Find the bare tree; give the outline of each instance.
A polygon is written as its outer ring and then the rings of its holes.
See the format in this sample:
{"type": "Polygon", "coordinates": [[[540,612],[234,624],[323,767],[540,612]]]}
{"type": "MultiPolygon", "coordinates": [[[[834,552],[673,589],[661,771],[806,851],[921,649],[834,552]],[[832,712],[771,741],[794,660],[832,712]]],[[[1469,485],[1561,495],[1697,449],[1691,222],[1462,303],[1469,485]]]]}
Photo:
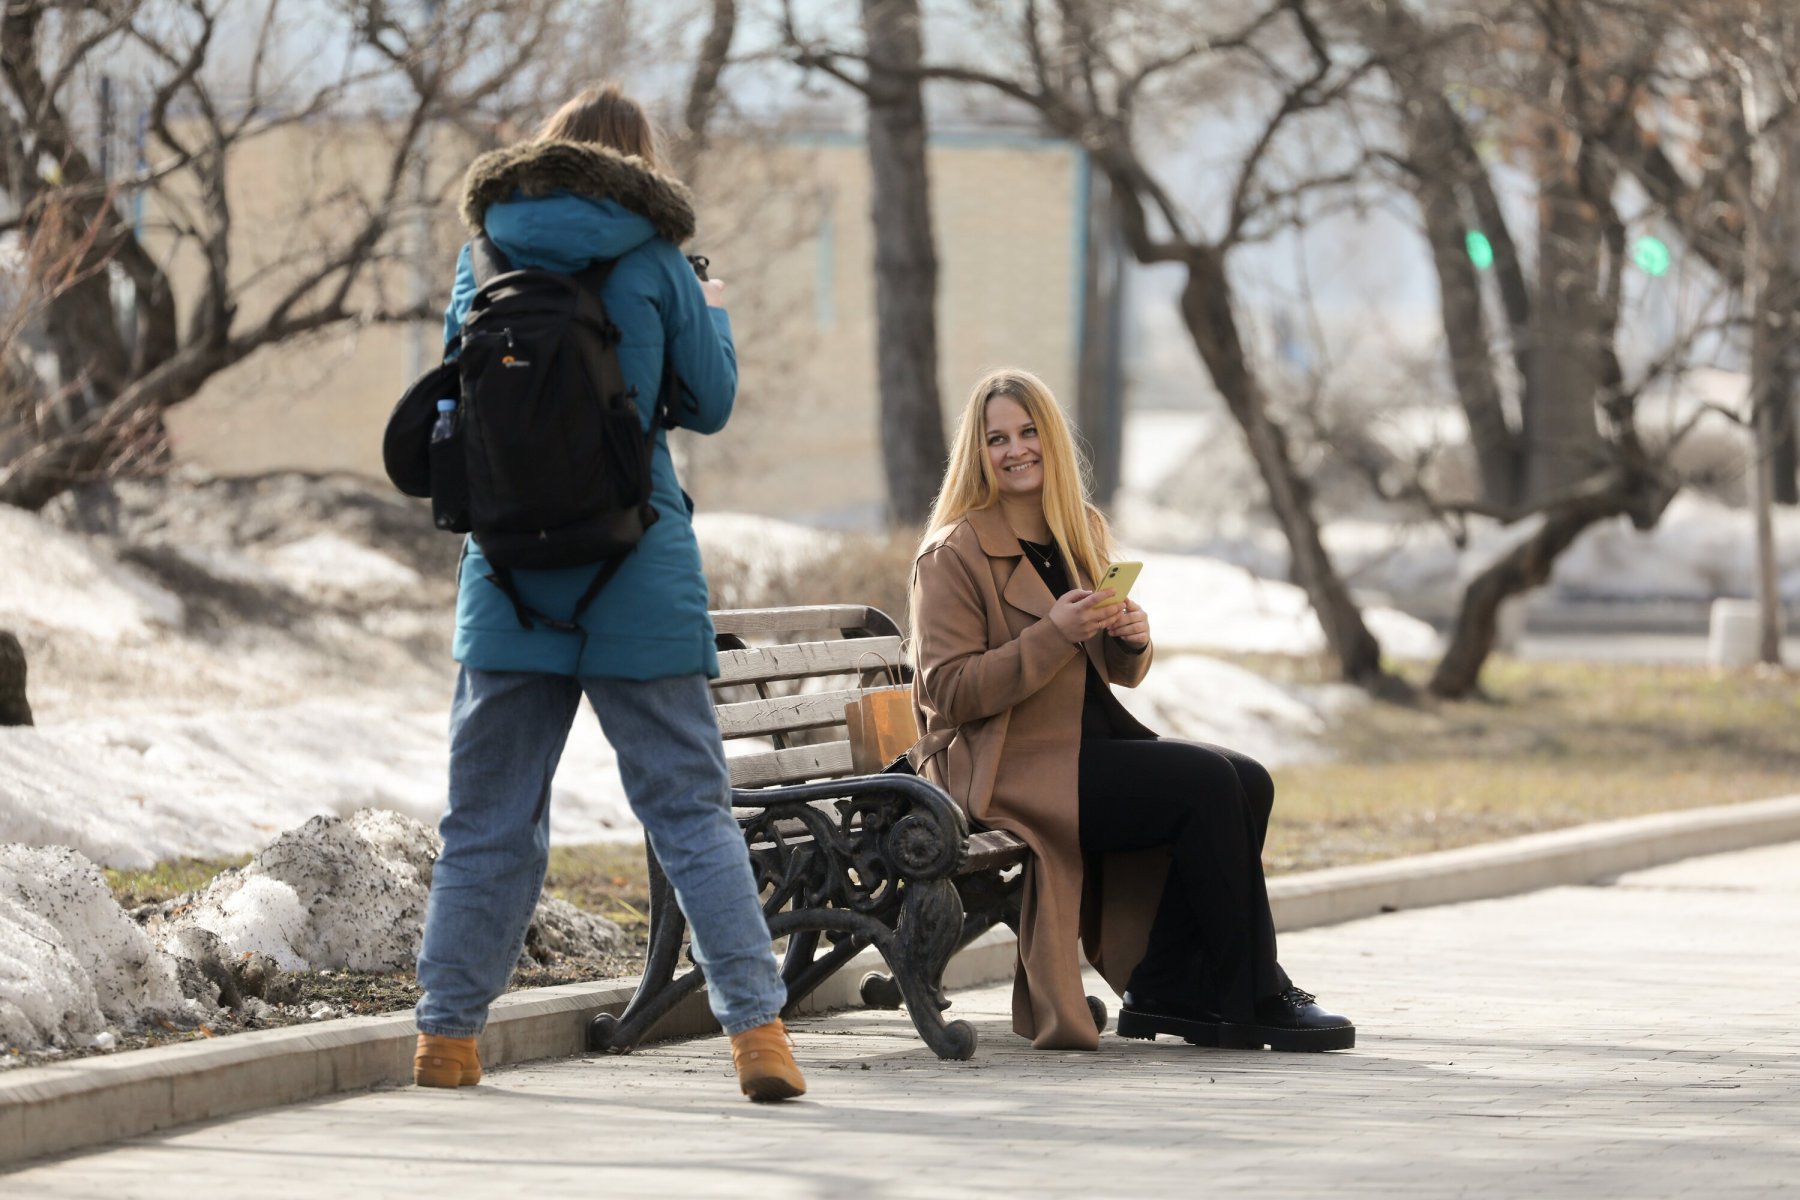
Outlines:
{"type": "Polygon", "coordinates": [[[1558,554],[1591,524],[1620,516],[1651,528],[1683,482],[1672,460],[1692,421],[1657,446],[1640,434],[1637,407],[1644,388],[1678,367],[1694,340],[1686,333],[1660,348],[1636,381],[1625,378],[1617,348],[1623,275],[1629,256],[1620,185],[1628,177],[1643,190],[1742,309],[1751,328],[1753,458],[1766,661],[1779,655],[1772,526],[1766,506],[1777,476],[1792,490],[1792,433],[1796,352],[1788,332],[1798,298],[1782,186],[1800,57],[1785,8],[1758,0],[1721,0],[1689,6],[1651,0],[1602,5],[1565,0],[1478,5],[1429,27],[1395,0],[1374,0],[1356,9],[1359,31],[1393,81],[1408,142],[1405,179],[1420,203],[1437,264],[1455,380],[1483,472],[1483,503],[1467,507],[1507,522],[1540,517],[1534,530],[1468,587],[1448,650],[1432,678],[1433,691],[1459,696],[1475,686],[1502,600],[1545,582],[1558,554]],[[1488,125],[1529,169],[1538,189],[1536,262],[1524,264],[1497,203],[1491,165],[1473,150],[1477,133],[1453,103],[1445,78],[1452,69],[1462,83],[1483,82],[1488,125]],[[1488,351],[1489,315],[1511,345],[1519,425],[1510,427],[1493,400],[1504,398],[1506,365],[1488,351]],[[1492,304],[1459,244],[1463,228],[1481,230],[1492,250],[1492,304]],[[1767,161],[1765,195],[1754,195],[1753,170],[1759,152],[1767,161]],[[1776,106],[1757,114],[1757,91],[1776,106]],[[1547,450],[1559,460],[1531,469],[1547,450]]]}
{"type": "Polygon", "coordinates": [[[1704,0],[1681,6],[1644,0],[1676,24],[1676,51],[1651,83],[1655,103],[1639,109],[1639,118],[1613,147],[1625,168],[1682,235],[1690,252],[1733,291],[1754,295],[1752,359],[1757,410],[1768,420],[1773,498],[1780,504],[1800,505],[1800,340],[1791,336],[1791,324],[1800,308],[1800,229],[1781,218],[1781,204],[1773,204],[1775,240],[1765,242],[1766,283],[1751,290],[1749,240],[1761,205],[1753,194],[1758,157],[1767,160],[1777,195],[1785,195],[1786,179],[1800,168],[1800,128],[1795,97],[1800,88],[1800,53],[1791,7],[1774,0],[1704,0]],[[1746,103],[1759,110],[1760,126],[1746,120],[1746,103]]]}
{"type": "Polygon", "coordinates": [[[938,387],[936,310],[938,269],[932,228],[922,88],[917,72],[924,56],[919,0],[862,0],[863,22],[872,72],[868,75],[869,151],[876,282],[877,344],[883,460],[888,486],[890,524],[918,525],[927,517],[947,453],[938,387]]]}
{"type": "Polygon", "coordinates": [[[1756,591],[1759,604],[1759,661],[1780,666],[1783,619],[1773,527],[1778,448],[1793,426],[1795,374],[1800,352],[1794,346],[1793,324],[1800,313],[1800,265],[1793,257],[1800,244],[1800,36],[1800,23],[1787,7],[1751,1],[1745,14],[1761,34],[1727,60],[1741,81],[1743,127],[1750,146],[1746,213],[1744,309],[1751,321],[1752,496],[1755,514],[1756,591]]]}
{"type": "Polygon", "coordinates": [[[802,66],[821,68],[863,94],[866,100],[877,327],[877,366],[882,457],[888,493],[887,516],[891,525],[918,525],[928,516],[947,454],[939,389],[936,314],[938,266],[932,226],[923,95],[923,29],[919,0],[861,0],[864,48],[858,55],[867,66],[860,76],[840,69],[832,55],[814,55],[796,26],[792,3],[784,4],[786,42],[802,66]]]}
{"type": "Polygon", "coordinates": [[[1546,583],[1558,556],[1593,524],[1622,515],[1644,529],[1654,526],[1680,486],[1666,445],[1650,445],[1640,431],[1636,406],[1643,389],[1679,361],[1673,345],[1638,379],[1627,379],[1617,348],[1628,246],[1620,202],[1623,168],[1615,147],[1634,123],[1669,44],[1670,18],[1650,5],[1600,7],[1573,0],[1489,4],[1428,25],[1401,0],[1368,0],[1342,10],[1391,83],[1405,150],[1395,161],[1418,204],[1436,268],[1453,384],[1469,426],[1482,494],[1471,502],[1429,501],[1439,514],[1488,516],[1507,524],[1535,521],[1526,535],[1470,582],[1429,687],[1440,696],[1463,696],[1473,690],[1494,643],[1501,602],[1546,583]],[[1478,120],[1497,133],[1536,188],[1535,254],[1528,261],[1499,200],[1493,165],[1478,152],[1478,120]],[[1455,102],[1449,81],[1453,74],[1465,90],[1472,80],[1483,87],[1479,117],[1455,102]],[[1470,231],[1478,233],[1485,263],[1470,260],[1470,231]]]}
{"type": "Polygon", "coordinates": [[[0,18],[0,180],[16,214],[10,225],[30,239],[58,226],[67,245],[90,229],[72,284],[49,296],[43,317],[61,378],[31,381],[41,401],[63,388],[69,395],[0,458],[0,502],[35,508],[82,479],[156,461],[167,453],[161,415],[192,397],[207,381],[262,349],[335,327],[422,316],[416,299],[389,299],[402,280],[403,226],[412,197],[412,162],[432,121],[490,128],[513,102],[542,107],[531,87],[550,80],[540,61],[559,60],[570,29],[561,0],[447,0],[428,6],[344,0],[309,6],[303,27],[295,4],[277,0],[225,7],[202,0],[18,0],[0,18]],[[282,131],[329,122],[376,140],[372,166],[292,199],[290,223],[280,228],[244,229],[234,206],[234,184],[249,147],[282,131]],[[134,81],[142,98],[143,164],[109,180],[91,114],[97,79],[113,71],[134,81]],[[143,204],[145,220],[129,217],[127,201],[143,204]]]}
{"type": "Polygon", "coordinates": [[[859,64],[869,78],[886,72],[954,82],[995,91],[1036,113],[1050,129],[1083,147],[1109,183],[1121,234],[1137,262],[1177,264],[1187,275],[1178,303],[1185,327],[1246,440],[1290,549],[1292,575],[1305,590],[1322,625],[1327,644],[1344,677],[1369,686],[1390,681],[1380,662],[1380,649],[1323,545],[1311,488],[1299,469],[1239,325],[1237,292],[1227,266],[1233,250],[1291,225],[1310,193],[1346,182],[1347,171],[1325,178],[1284,178],[1276,166],[1281,138],[1308,115],[1328,109],[1352,91],[1364,72],[1360,63],[1339,61],[1305,0],[1272,0],[1232,29],[1215,28],[1186,5],[1153,3],[1127,6],[1064,0],[1045,6],[1029,0],[1019,4],[980,4],[998,27],[980,62],[934,62],[906,71],[863,54],[795,36],[797,61],[848,76],[845,64],[859,64]],[[1190,77],[1209,68],[1259,80],[1271,96],[1264,123],[1237,164],[1228,197],[1209,223],[1193,217],[1138,147],[1139,101],[1174,76],[1190,77]]]}
{"type": "Polygon", "coordinates": [[[723,73],[729,62],[738,22],[737,0],[712,0],[709,23],[701,44],[685,98],[682,129],[674,141],[672,156],[676,174],[694,188],[698,183],[698,173],[708,144],[713,116],[720,102],[723,73]]]}

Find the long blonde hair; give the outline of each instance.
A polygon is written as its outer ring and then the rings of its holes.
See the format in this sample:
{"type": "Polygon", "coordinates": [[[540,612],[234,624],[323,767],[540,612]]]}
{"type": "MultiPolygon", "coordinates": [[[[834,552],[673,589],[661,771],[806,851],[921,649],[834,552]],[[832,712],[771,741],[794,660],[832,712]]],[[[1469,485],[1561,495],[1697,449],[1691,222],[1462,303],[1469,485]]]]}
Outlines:
{"type": "Polygon", "coordinates": [[[989,508],[999,500],[998,481],[987,452],[985,418],[988,401],[1004,395],[1021,405],[1037,429],[1044,472],[1042,495],[1045,519],[1066,561],[1079,567],[1089,586],[1099,579],[1113,550],[1110,529],[1103,515],[1088,499],[1088,464],[1078,449],[1057,400],[1040,378],[1022,369],[1006,368],[990,372],[977,382],[962,413],[954,439],[945,476],[928,521],[926,539],[971,511],[989,508]]]}
{"type": "Polygon", "coordinates": [[[658,165],[658,133],[655,124],[640,104],[625,94],[618,83],[593,84],[566,102],[540,125],[534,141],[562,140],[603,145],[628,156],[636,156],[654,170],[658,165]]]}

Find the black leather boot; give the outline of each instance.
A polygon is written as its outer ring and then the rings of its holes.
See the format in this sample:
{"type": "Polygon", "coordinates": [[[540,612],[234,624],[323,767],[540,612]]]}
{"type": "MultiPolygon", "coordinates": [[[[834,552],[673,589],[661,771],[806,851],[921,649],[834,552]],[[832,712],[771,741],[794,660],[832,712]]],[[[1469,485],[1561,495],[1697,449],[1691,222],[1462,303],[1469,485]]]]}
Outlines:
{"type": "Polygon", "coordinates": [[[1218,1027],[1220,1046],[1228,1048],[1258,1048],[1266,1045],[1273,1050],[1315,1052],[1349,1049],[1355,1045],[1355,1027],[1348,1018],[1328,1012],[1318,1005],[1314,996],[1290,984],[1283,992],[1256,1001],[1253,1023],[1221,1022],[1218,1027]]]}
{"type": "Polygon", "coordinates": [[[1120,1036],[1151,1041],[1159,1034],[1177,1036],[1196,1046],[1219,1046],[1220,1020],[1218,1016],[1194,1005],[1181,1003],[1128,990],[1122,998],[1123,1006],[1118,1018],[1117,1031],[1120,1036]]]}

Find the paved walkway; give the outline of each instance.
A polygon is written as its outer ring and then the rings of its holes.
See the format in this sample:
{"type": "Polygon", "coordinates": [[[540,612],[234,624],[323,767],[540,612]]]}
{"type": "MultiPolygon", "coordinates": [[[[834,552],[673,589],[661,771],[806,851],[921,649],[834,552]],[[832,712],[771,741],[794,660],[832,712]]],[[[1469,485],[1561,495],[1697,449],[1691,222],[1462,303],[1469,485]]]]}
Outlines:
{"type": "Polygon", "coordinates": [[[626,1058],[560,1061],[499,1071],[483,1087],[452,1093],[399,1088],[316,1102],[154,1136],[0,1177],[0,1194],[22,1197],[366,1196],[725,1197],[1198,1196],[1793,1196],[1800,1184],[1800,844],[1697,860],[1624,877],[1616,883],[1387,916],[1285,937],[1283,958],[1295,977],[1359,1020],[1359,1048],[1328,1056],[1213,1051],[1104,1038],[1099,1054],[1035,1053],[1005,1030],[1006,987],[960,995],[956,1010],[977,1022],[983,1043],[973,1063],[940,1063],[923,1051],[898,1013],[853,1013],[804,1023],[797,1036],[814,1092],[802,1103],[760,1108],[736,1099],[721,1039],[655,1047],[626,1058]]]}

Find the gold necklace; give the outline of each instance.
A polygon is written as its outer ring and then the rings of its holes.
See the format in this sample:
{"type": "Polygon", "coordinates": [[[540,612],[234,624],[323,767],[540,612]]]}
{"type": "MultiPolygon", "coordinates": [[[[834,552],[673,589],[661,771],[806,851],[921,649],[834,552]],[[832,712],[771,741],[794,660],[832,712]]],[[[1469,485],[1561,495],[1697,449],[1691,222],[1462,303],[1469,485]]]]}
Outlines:
{"type": "Polygon", "coordinates": [[[1041,562],[1044,569],[1049,570],[1053,564],[1056,552],[1055,542],[1050,543],[1050,553],[1046,555],[1039,550],[1036,544],[1027,541],[1021,538],[1019,540],[1022,547],[1030,554],[1034,561],[1041,562]]]}

